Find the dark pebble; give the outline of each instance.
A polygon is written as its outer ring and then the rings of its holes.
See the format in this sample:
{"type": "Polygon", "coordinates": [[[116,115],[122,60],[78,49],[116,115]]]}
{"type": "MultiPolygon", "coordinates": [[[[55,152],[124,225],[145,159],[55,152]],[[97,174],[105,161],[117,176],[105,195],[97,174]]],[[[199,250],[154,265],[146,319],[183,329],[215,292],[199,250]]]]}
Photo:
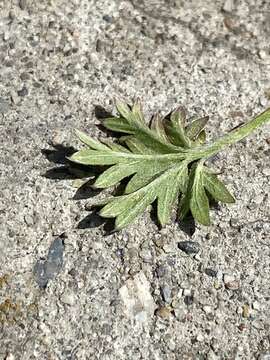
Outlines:
{"type": "Polygon", "coordinates": [[[184,301],[185,304],[188,305],[188,306],[193,304],[194,300],[194,299],[193,295],[187,295],[189,296],[185,296],[184,301]]]}
{"type": "Polygon", "coordinates": [[[211,277],[216,277],[217,275],[217,271],[214,270],[210,268],[206,268],[204,271],[206,275],[210,276],[211,277]]]}
{"type": "Polygon", "coordinates": [[[196,254],[200,251],[200,247],[199,243],[191,241],[181,241],[183,242],[179,242],[178,245],[179,249],[183,251],[187,254],[196,254]]]}
{"type": "Polygon", "coordinates": [[[17,91],[18,95],[18,96],[23,97],[28,95],[28,91],[26,87],[24,86],[22,89],[17,91]]]}
{"type": "Polygon", "coordinates": [[[104,15],[103,18],[103,20],[109,23],[112,23],[113,19],[112,17],[108,15],[104,15]]]}
{"type": "Polygon", "coordinates": [[[21,10],[25,10],[27,5],[27,4],[26,0],[19,0],[19,6],[21,10]]]}
{"type": "Polygon", "coordinates": [[[40,288],[45,289],[49,281],[50,280],[54,279],[61,269],[63,264],[64,243],[62,238],[58,236],[52,243],[49,249],[47,257],[45,260],[38,260],[34,267],[33,271],[35,276],[36,281],[40,288]]]}

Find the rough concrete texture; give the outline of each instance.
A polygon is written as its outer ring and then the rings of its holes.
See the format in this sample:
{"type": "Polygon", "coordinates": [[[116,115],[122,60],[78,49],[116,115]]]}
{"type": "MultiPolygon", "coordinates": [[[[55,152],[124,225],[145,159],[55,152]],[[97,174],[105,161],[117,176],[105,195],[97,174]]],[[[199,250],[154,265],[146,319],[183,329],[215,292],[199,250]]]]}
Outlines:
{"type": "Polygon", "coordinates": [[[270,1],[258,0],[190,0],[100,0],[1,0],[0,5],[0,127],[0,156],[1,186],[0,221],[0,359],[16,360],[41,359],[55,360],[114,359],[184,360],[191,359],[270,359],[270,295],[269,142],[269,125],[212,160],[238,201],[232,206],[221,206],[212,211],[213,224],[208,228],[197,226],[193,235],[188,235],[176,220],[161,231],[148,213],[127,229],[118,233],[108,233],[99,218],[87,210],[97,193],[86,187],[76,192],[76,174],[65,166],[65,156],[80,146],[71,133],[74,126],[97,136],[101,131],[95,126],[102,107],[109,111],[113,110],[113,96],[119,95],[127,99],[141,98],[148,116],[157,110],[168,111],[180,103],[188,109],[191,114],[210,114],[209,132],[215,137],[270,106],[270,49],[270,1]],[[63,260],[52,264],[51,274],[37,272],[37,264],[51,264],[56,255],[53,243],[61,234],[63,242],[63,260]],[[180,241],[196,241],[200,247],[199,253],[187,253],[178,247],[180,241]],[[37,275],[49,277],[47,287],[37,275]]]}

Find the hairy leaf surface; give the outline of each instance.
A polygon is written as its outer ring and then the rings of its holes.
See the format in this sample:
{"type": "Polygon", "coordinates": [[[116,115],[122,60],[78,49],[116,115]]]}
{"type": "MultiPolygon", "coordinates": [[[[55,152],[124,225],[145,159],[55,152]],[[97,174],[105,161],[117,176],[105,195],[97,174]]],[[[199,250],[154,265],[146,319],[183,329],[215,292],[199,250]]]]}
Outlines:
{"type": "Polygon", "coordinates": [[[107,139],[99,141],[78,130],[76,132],[77,136],[86,147],[73,154],[69,159],[74,162],[85,165],[107,167],[95,181],[94,187],[99,188],[111,187],[128,178],[125,188],[122,195],[103,200],[100,215],[106,218],[115,218],[115,227],[119,230],[130,224],[139,216],[155,201],[157,202],[157,216],[160,224],[164,225],[169,222],[173,208],[180,198],[178,215],[181,221],[190,211],[196,221],[204,225],[210,225],[208,196],[224,203],[233,203],[235,200],[226,187],[211,170],[204,165],[205,160],[218,152],[224,147],[242,139],[255,129],[270,120],[270,109],[256,117],[248,123],[230,132],[212,144],[206,144],[206,133],[204,129],[208,120],[208,116],[187,122],[184,109],[180,106],[168,116],[163,118],[159,115],[154,116],[149,127],[144,117],[140,103],[136,102],[131,106],[122,101],[118,101],[116,105],[118,116],[108,118],[103,121],[103,125],[110,130],[124,134],[121,138],[115,141],[107,139]]]}

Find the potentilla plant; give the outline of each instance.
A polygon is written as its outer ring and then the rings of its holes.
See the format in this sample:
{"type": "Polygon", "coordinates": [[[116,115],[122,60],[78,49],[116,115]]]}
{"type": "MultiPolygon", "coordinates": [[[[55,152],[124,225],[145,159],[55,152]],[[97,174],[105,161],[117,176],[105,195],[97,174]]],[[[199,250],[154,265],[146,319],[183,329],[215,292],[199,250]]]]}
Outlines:
{"type": "Polygon", "coordinates": [[[121,101],[116,101],[118,116],[105,119],[102,124],[108,129],[125,135],[114,141],[96,140],[76,129],[76,134],[86,147],[72,155],[69,159],[74,162],[85,165],[96,166],[109,166],[97,179],[93,186],[101,189],[115,186],[125,178],[130,178],[126,186],[123,195],[110,197],[97,205],[102,206],[100,215],[105,218],[115,218],[115,227],[118,231],[133,222],[152,202],[157,201],[157,217],[162,227],[169,222],[173,207],[179,199],[179,220],[184,219],[190,211],[196,221],[204,225],[210,225],[209,204],[210,199],[225,203],[232,203],[236,201],[214,171],[206,165],[206,160],[227,147],[243,139],[256,129],[270,121],[270,108],[245,124],[233,130],[219,139],[211,143],[206,143],[206,134],[204,129],[209,117],[204,117],[187,121],[185,110],[181,106],[164,118],[159,115],[154,116],[148,127],[139,102],[131,106],[121,101]]]}

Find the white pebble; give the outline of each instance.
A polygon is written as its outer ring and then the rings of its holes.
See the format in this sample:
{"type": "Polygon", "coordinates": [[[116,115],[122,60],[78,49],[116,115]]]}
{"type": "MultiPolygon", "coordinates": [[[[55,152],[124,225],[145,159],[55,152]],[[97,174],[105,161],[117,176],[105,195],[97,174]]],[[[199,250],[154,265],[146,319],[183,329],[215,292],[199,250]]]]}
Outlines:
{"type": "Polygon", "coordinates": [[[207,305],[206,305],[204,306],[203,307],[203,311],[207,314],[211,313],[212,311],[212,310],[211,306],[207,305]]]}
{"type": "Polygon", "coordinates": [[[258,301],[254,301],[252,305],[253,309],[256,310],[260,310],[261,306],[260,308],[260,303],[258,301]]]}
{"type": "Polygon", "coordinates": [[[71,306],[74,305],[76,300],[74,294],[73,294],[69,292],[64,292],[62,296],[61,297],[61,301],[66,304],[71,306]]]}
{"type": "Polygon", "coordinates": [[[183,292],[183,296],[191,296],[191,289],[184,289],[183,292]]]}

